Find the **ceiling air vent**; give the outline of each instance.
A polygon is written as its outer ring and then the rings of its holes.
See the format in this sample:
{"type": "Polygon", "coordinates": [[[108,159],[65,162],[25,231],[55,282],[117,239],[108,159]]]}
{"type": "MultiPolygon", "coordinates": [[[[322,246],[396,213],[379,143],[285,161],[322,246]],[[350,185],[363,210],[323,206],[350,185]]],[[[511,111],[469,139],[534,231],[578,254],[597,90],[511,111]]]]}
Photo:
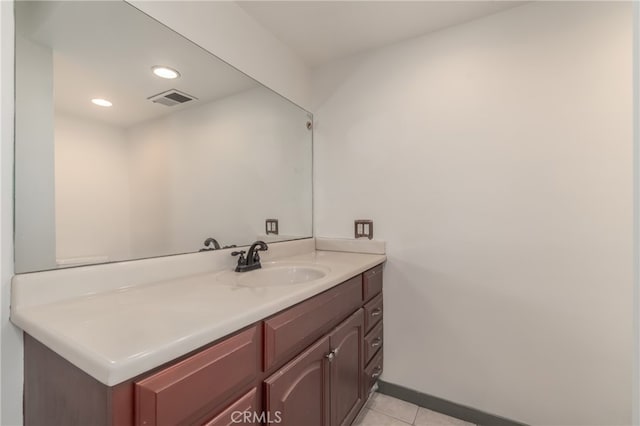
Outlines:
{"type": "Polygon", "coordinates": [[[172,106],[182,104],[194,100],[198,100],[195,97],[179,91],[175,89],[173,89],[157,94],[148,98],[150,100],[155,103],[158,103],[167,106],[172,106]]]}

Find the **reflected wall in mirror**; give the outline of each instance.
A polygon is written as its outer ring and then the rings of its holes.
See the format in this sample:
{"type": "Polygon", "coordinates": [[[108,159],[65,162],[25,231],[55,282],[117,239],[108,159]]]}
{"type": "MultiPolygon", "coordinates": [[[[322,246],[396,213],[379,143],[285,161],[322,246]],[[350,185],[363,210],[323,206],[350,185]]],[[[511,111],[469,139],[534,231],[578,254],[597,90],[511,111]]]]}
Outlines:
{"type": "Polygon", "coordinates": [[[279,236],[270,235],[270,241],[310,237],[312,232],[312,133],[308,126],[312,115],[222,61],[125,2],[16,1],[16,95],[15,266],[18,273],[85,264],[109,262],[200,251],[207,237],[215,238],[220,246],[249,244],[265,234],[265,219],[278,218],[279,236]],[[180,76],[170,80],[153,74],[153,66],[165,66],[178,71],[180,76]]]}

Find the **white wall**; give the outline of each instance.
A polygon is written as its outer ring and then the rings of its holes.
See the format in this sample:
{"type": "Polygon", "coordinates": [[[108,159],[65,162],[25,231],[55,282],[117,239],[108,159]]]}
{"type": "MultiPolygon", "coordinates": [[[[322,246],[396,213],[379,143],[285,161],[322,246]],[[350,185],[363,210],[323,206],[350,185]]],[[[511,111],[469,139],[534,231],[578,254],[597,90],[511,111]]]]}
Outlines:
{"type": "Polygon", "coordinates": [[[307,115],[289,102],[273,96],[269,89],[257,88],[215,101],[176,112],[168,116],[135,126],[126,132],[131,148],[132,240],[134,257],[144,257],[161,253],[177,253],[197,250],[208,236],[216,238],[220,244],[251,244],[264,230],[264,220],[269,217],[279,218],[280,234],[306,236],[311,233],[311,136],[306,127],[307,115]]]}
{"type": "Polygon", "coordinates": [[[385,363],[384,380],[519,421],[546,425],[631,424],[632,306],[632,146],[631,3],[537,2],[324,67],[314,72],[316,232],[320,236],[351,236],[353,218],[372,218],[375,222],[376,238],[387,240],[388,261],[385,273],[385,363]]]}
{"type": "Polygon", "coordinates": [[[0,1],[0,200],[0,381],[0,424],[7,426],[22,424],[22,393],[23,375],[22,352],[22,332],[9,322],[9,307],[11,278],[14,272],[13,263],[14,254],[13,239],[13,151],[14,123],[14,27],[13,0],[0,1]]]}
{"type": "Polygon", "coordinates": [[[84,118],[79,118],[57,110],[54,117],[55,139],[55,161],[56,257],[58,261],[97,257],[103,262],[130,259],[130,236],[129,149],[124,130],[84,118]]]}
{"type": "Polygon", "coordinates": [[[128,2],[159,21],[173,29],[240,70],[301,106],[309,110],[310,103],[310,74],[305,64],[289,48],[232,1],[163,1],[129,0],[128,2]]]}

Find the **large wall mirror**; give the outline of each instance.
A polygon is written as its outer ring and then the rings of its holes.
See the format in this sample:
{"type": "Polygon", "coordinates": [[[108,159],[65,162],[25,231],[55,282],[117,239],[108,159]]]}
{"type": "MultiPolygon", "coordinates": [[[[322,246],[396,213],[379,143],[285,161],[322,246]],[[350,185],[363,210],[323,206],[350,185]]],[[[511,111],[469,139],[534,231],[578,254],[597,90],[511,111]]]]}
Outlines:
{"type": "Polygon", "coordinates": [[[312,231],[312,115],[123,1],[21,1],[16,3],[15,269],[18,273],[200,251],[207,237],[214,238],[220,246],[246,245],[265,235],[265,220],[278,219],[278,234],[267,235],[270,241],[311,237],[312,231]],[[178,77],[169,79],[154,74],[176,72],[178,77]],[[157,66],[168,67],[170,71],[152,69],[157,66]]]}

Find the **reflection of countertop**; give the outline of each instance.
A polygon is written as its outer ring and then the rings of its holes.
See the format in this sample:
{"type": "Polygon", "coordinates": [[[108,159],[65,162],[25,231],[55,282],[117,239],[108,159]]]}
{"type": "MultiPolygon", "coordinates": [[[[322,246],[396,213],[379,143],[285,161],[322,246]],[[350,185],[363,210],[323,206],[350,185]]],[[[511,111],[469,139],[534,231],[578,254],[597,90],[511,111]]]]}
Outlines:
{"type": "Polygon", "coordinates": [[[220,277],[233,276],[227,270],[207,273],[121,288],[36,305],[20,304],[12,308],[10,321],[69,361],[104,384],[114,385],[158,366],[330,288],[384,261],[385,255],[314,251],[309,253],[279,258],[278,262],[294,261],[312,264],[331,269],[326,276],[310,283],[258,288],[240,287],[220,277]]]}

